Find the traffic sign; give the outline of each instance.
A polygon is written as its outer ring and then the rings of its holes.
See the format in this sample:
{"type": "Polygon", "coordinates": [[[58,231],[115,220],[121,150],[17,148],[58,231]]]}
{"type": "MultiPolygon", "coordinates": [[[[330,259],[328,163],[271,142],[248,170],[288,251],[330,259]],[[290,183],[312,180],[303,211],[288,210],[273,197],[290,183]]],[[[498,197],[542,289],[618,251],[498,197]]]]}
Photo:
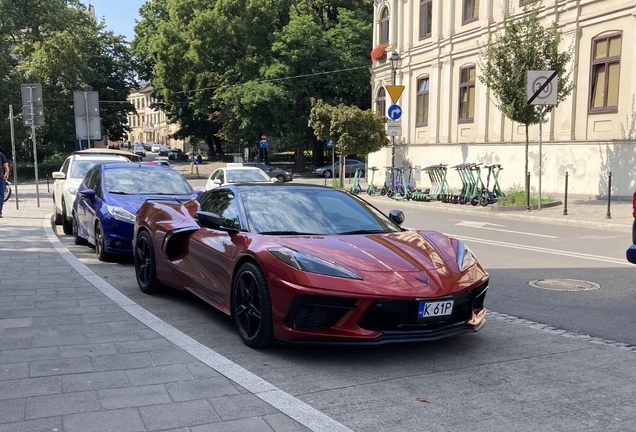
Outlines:
{"type": "Polygon", "coordinates": [[[97,140],[102,140],[101,129],[101,124],[99,106],[99,95],[97,91],[73,91],[76,132],[76,136],[80,139],[97,140]]]}
{"type": "Polygon", "coordinates": [[[401,126],[390,126],[388,127],[387,128],[387,136],[400,136],[402,135],[402,131],[401,126]]]}
{"type": "Polygon", "coordinates": [[[44,126],[42,93],[42,84],[22,84],[21,87],[23,122],[25,126],[44,126]]]}
{"type": "Polygon", "coordinates": [[[402,113],[401,107],[399,105],[395,104],[389,107],[387,113],[389,118],[393,120],[397,120],[401,117],[402,113]]]}
{"type": "Polygon", "coordinates": [[[388,85],[384,87],[386,88],[386,90],[389,94],[393,104],[396,104],[404,90],[405,86],[401,85],[388,85]]]}
{"type": "Polygon", "coordinates": [[[268,142],[265,140],[261,140],[260,143],[260,148],[265,149],[269,148],[268,147],[268,142]]]}
{"type": "Polygon", "coordinates": [[[267,139],[267,135],[266,134],[262,134],[261,136],[261,140],[264,141],[267,139]]]}
{"type": "Polygon", "coordinates": [[[528,71],[527,80],[527,103],[530,105],[558,105],[558,71],[528,71]]]}
{"type": "Polygon", "coordinates": [[[328,149],[333,149],[333,147],[334,147],[332,138],[328,138],[326,142],[327,148],[328,149]]]}

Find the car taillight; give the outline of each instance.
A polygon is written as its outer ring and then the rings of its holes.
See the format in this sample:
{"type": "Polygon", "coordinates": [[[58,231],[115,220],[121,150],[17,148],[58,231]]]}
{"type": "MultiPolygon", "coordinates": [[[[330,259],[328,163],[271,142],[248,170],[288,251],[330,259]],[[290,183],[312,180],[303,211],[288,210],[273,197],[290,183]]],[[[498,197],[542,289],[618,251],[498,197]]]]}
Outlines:
{"type": "Polygon", "coordinates": [[[633,196],[633,216],[636,220],[636,191],[633,196]]]}

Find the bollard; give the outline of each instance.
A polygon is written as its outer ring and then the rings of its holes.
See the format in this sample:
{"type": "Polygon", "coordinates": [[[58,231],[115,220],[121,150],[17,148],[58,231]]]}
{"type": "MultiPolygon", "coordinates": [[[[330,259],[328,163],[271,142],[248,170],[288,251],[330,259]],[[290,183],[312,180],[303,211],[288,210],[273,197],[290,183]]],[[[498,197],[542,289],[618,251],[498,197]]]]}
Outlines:
{"type": "Polygon", "coordinates": [[[607,210],[606,219],[611,219],[611,213],[610,209],[611,201],[611,187],[612,177],[612,173],[610,170],[608,180],[608,197],[607,210]]]}
{"type": "Polygon", "coordinates": [[[527,173],[526,184],[526,199],[527,207],[526,211],[531,211],[530,200],[530,172],[527,173]]]}
{"type": "Polygon", "coordinates": [[[47,188],[47,192],[51,193],[50,192],[49,179],[49,175],[50,174],[46,173],[47,188]]]}
{"type": "Polygon", "coordinates": [[[569,175],[567,171],[566,170],[565,177],[565,191],[564,206],[563,215],[568,215],[567,205],[568,189],[568,179],[569,175]]]}

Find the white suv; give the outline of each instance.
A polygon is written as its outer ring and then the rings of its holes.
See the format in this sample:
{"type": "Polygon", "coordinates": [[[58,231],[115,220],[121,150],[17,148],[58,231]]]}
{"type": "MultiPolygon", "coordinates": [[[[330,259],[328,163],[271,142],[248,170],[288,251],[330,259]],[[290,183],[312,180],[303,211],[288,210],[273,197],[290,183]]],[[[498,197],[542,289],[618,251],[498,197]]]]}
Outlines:
{"type": "Polygon", "coordinates": [[[72,215],[73,203],[77,193],[77,189],[83,180],[87,171],[93,166],[97,164],[115,162],[131,162],[128,158],[122,156],[111,154],[74,154],[66,159],[59,171],[52,174],[55,181],[53,186],[54,216],[56,225],[62,225],[65,234],[72,234],[72,215]]]}

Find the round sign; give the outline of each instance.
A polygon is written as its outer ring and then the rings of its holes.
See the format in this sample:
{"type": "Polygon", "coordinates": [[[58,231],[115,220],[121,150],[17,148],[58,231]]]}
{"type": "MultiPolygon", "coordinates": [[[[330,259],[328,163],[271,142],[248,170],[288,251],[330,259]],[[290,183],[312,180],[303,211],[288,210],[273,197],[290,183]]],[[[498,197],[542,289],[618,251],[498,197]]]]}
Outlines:
{"type": "Polygon", "coordinates": [[[261,136],[261,140],[265,140],[267,139],[267,135],[266,134],[262,134],[261,136]]]}
{"type": "MultiPolygon", "coordinates": [[[[553,81],[550,81],[546,87],[543,90],[537,97],[536,99],[541,99],[543,100],[549,98],[553,90],[553,81]]],[[[538,77],[533,82],[532,87],[535,92],[536,93],[541,87],[547,79],[547,77],[538,77]]]]}
{"type": "Polygon", "coordinates": [[[395,104],[389,107],[387,111],[388,117],[392,120],[396,121],[397,120],[401,117],[402,113],[401,107],[399,105],[395,104]]]}

